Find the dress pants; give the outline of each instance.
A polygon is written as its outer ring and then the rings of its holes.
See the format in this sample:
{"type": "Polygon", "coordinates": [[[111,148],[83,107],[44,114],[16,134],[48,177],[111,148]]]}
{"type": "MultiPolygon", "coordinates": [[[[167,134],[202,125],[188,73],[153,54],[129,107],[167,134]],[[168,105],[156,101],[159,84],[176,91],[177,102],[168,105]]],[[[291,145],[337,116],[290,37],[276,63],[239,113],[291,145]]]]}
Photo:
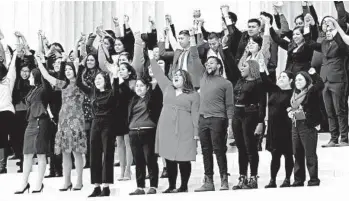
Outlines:
{"type": "Polygon", "coordinates": [[[90,141],[90,162],[91,184],[100,184],[104,183],[109,184],[113,184],[114,180],[114,167],[113,165],[114,161],[114,157],[115,145],[114,147],[115,139],[115,132],[113,124],[115,124],[115,120],[111,117],[95,117],[92,122],[90,141]]]}
{"type": "Polygon", "coordinates": [[[295,160],[294,171],[294,180],[298,182],[302,182],[302,183],[306,180],[305,165],[305,161],[306,159],[306,164],[309,174],[311,182],[320,182],[318,175],[318,159],[316,151],[318,138],[317,132],[315,128],[311,128],[307,126],[305,120],[298,120],[292,127],[292,134],[293,152],[295,160]]]}
{"type": "Polygon", "coordinates": [[[257,176],[258,174],[259,157],[256,138],[254,132],[258,124],[258,120],[259,114],[258,109],[251,111],[246,111],[245,112],[246,108],[240,107],[235,107],[234,112],[233,120],[232,121],[233,131],[238,151],[239,171],[240,175],[244,175],[247,176],[248,164],[250,165],[251,176],[257,176]]]}
{"type": "Polygon", "coordinates": [[[329,126],[329,130],[331,134],[331,141],[338,143],[339,137],[341,135],[341,142],[348,142],[348,113],[346,105],[348,104],[346,101],[346,87],[347,83],[334,83],[326,82],[323,91],[323,97],[325,104],[326,111],[328,116],[329,126]]]}
{"type": "Polygon", "coordinates": [[[138,188],[145,188],[146,168],[147,166],[149,175],[150,183],[150,187],[158,188],[159,173],[159,169],[157,161],[157,156],[155,153],[155,141],[156,129],[144,129],[135,131],[131,129],[129,133],[130,139],[130,143],[132,152],[136,165],[136,180],[138,188]]]}
{"type": "Polygon", "coordinates": [[[167,160],[166,158],[166,164],[168,175],[169,185],[169,189],[176,189],[176,183],[178,172],[178,165],[179,167],[179,168],[181,176],[181,189],[188,189],[188,183],[191,173],[191,162],[189,161],[175,161],[167,160]]]}
{"type": "Polygon", "coordinates": [[[14,113],[10,111],[3,111],[1,112],[0,113],[0,171],[3,169],[5,169],[7,165],[7,156],[6,149],[8,146],[8,142],[9,144],[8,138],[11,132],[12,132],[14,119],[14,113]]]}
{"type": "Polygon", "coordinates": [[[55,154],[54,151],[55,142],[55,138],[58,128],[58,127],[56,123],[57,122],[56,120],[54,124],[53,121],[50,125],[50,135],[51,133],[50,148],[51,153],[50,156],[50,174],[59,173],[61,174],[62,172],[62,162],[63,164],[62,158],[62,154],[55,154]]]}
{"type": "Polygon", "coordinates": [[[226,155],[227,149],[226,142],[227,144],[227,135],[228,119],[224,118],[214,117],[205,118],[201,115],[199,119],[199,135],[202,152],[205,172],[205,176],[214,176],[213,168],[214,164],[213,163],[213,153],[215,153],[221,176],[227,175],[227,159],[226,155]]]}

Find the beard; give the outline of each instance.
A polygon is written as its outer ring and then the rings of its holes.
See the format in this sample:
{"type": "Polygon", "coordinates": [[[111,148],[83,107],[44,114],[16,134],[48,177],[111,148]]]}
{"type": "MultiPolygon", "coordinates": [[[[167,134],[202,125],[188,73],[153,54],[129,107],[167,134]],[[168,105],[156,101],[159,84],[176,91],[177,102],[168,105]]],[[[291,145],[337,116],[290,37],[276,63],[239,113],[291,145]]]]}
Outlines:
{"type": "Polygon", "coordinates": [[[212,69],[207,70],[207,74],[213,76],[211,75],[215,75],[218,69],[216,68],[214,69],[210,70],[212,69]]]}

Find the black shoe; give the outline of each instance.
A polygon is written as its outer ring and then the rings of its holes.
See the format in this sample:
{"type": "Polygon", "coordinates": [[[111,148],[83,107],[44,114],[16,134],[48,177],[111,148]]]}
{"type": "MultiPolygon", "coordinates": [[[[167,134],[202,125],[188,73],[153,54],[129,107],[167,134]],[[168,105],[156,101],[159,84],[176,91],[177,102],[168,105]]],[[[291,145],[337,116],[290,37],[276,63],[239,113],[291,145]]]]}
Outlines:
{"type": "Polygon", "coordinates": [[[17,169],[17,173],[23,173],[23,169],[21,167],[18,171],[17,169]]]}
{"type": "Polygon", "coordinates": [[[116,167],[119,167],[120,166],[120,162],[116,162],[118,163],[114,163],[115,168],[116,167]]]}
{"type": "Polygon", "coordinates": [[[243,189],[243,187],[247,185],[247,177],[245,175],[241,175],[239,178],[239,182],[235,187],[234,185],[232,189],[235,190],[243,189]]]}
{"type": "Polygon", "coordinates": [[[151,187],[147,192],[147,194],[156,194],[157,193],[156,189],[151,187]]]}
{"type": "Polygon", "coordinates": [[[21,160],[20,162],[19,160],[17,163],[16,161],[16,166],[21,166],[22,164],[21,160]]]}
{"type": "Polygon", "coordinates": [[[30,186],[30,185],[28,182],[26,186],[22,191],[17,191],[13,194],[22,194],[27,190],[29,194],[30,186]]]}
{"type": "Polygon", "coordinates": [[[308,181],[308,185],[306,185],[310,187],[313,186],[319,186],[320,184],[320,180],[316,180],[318,181],[308,181]]]}
{"type": "Polygon", "coordinates": [[[72,183],[66,188],[59,189],[59,191],[63,191],[61,192],[66,191],[70,190],[71,192],[72,187],[72,183]]]}
{"type": "Polygon", "coordinates": [[[101,195],[101,188],[99,187],[95,187],[94,190],[91,195],[87,196],[90,197],[97,197],[101,195]]]}
{"type": "Polygon", "coordinates": [[[290,181],[291,180],[286,178],[280,186],[280,188],[291,187],[290,181]]]}
{"type": "Polygon", "coordinates": [[[56,173],[54,172],[52,172],[50,171],[49,175],[48,175],[43,178],[51,178],[56,177],[56,173]]]}
{"type": "Polygon", "coordinates": [[[265,188],[277,188],[276,181],[273,179],[271,179],[268,185],[265,186],[265,188]]]}
{"type": "Polygon", "coordinates": [[[133,192],[129,193],[129,195],[145,195],[145,191],[141,189],[137,189],[133,192]]]}
{"type": "Polygon", "coordinates": [[[1,170],[0,168],[0,174],[6,174],[7,173],[7,169],[6,168],[2,168],[1,170]]]}
{"type": "Polygon", "coordinates": [[[174,192],[172,193],[184,193],[188,192],[188,188],[185,188],[181,187],[172,191],[174,192]]]}
{"type": "Polygon", "coordinates": [[[110,196],[110,188],[108,187],[103,187],[103,189],[100,195],[98,196],[102,197],[106,196],[110,196]]]}
{"type": "Polygon", "coordinates": [[[243,186],[243,189],[257,189],[258,187],[258,176],[251,176],[247,185],[243,186]]]}
{"type": "Polygon", "coordinates": [[[338,143],[339,142],[330,141],[328,144],[322,145],[323,148],[336,147],[336,146],[338,143]]]}
{"type": "Polygon", "coordinates": [[[290,186],[293,187],[303,187],[304,186],[304,182],[297,181],[293,181],[295,182],[290,186]]]}
{"type": "Polygon", "coordinates": [[[160,178],[168,178],[168,174],[166,166],[165,168],[164,166],[163,171],[161,174],[160,178]]]}
{"type": "Polygon", "coordinates": [[[40,189],[41,190],[35,190],[31,192],[33,193],[39,193],[43,192],[44,185],[43,183],[40,189]]]}
{"type": "Polygon", "coordinates": [[[163,193],[165,194],[170,193],[176,193],[175,190],[176,189],[169,188],[162,192],[163,193]]]}

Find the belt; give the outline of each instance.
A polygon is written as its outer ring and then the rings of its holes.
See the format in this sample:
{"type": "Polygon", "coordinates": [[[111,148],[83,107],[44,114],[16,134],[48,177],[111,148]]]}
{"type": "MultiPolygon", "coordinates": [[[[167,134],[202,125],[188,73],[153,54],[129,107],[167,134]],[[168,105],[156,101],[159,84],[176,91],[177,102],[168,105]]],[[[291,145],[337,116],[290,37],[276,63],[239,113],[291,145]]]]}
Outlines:
{"type": "Polygon", "coordinates": [[[155,129],[152,127],[141,127],[137,128],[132,128],[128,129],[131,131],[135,131],[146,130],[155,129]]]}
{"type": "Polygon", "coordinates": [[[245,105],[239,104],[235,104],[235,107],[248,107],[255,106],[259,106],[259,104],[253,104],[245,105]]]}

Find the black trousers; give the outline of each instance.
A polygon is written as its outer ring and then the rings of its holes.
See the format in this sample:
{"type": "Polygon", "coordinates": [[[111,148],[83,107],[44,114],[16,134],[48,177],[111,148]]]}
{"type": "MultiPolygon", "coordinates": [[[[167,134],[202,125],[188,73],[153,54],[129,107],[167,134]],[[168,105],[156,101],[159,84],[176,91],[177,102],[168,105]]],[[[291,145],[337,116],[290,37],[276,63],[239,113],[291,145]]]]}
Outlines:
{"type": "Polygon", "coordinates": [[[49,155],[50,159],[50,174],[58,173],[62,173],[62,154],[55,155],[57,154],[54,153],[55,139],[55,138],[58,128],[57,122],[53,123],[50,124],[50,132],[51,136],[50,145],[50,150],[51,154],[49,155]]]}
{"type": "Polygon", "coordinates": [[[200,116],[199,121],[199,135],[202,152],[205,172],[205,176],[214,176],[213,165],[214,167],[213,160],[213,152],[215,153],[221,176],[227,174],[227,159],[226,155],[227,149],[226,142],[227,144],[227,134],[228,120],[225,118],[221,118],[213,117],[205,118],[202,116],[200,116]]]}
{"type": "Polygon", "coordinates": [[[85,131],[87,139],[87,151],[85,156],[86,158],[86,163],[89,167],[90,163],[90,139],[91,131],[92,121],[85,121],[85,131]]]}
{"type": "Polygon", "coordinates": [[[257,176],[258,174],[259,156],[257,146],[257,141],[254,132],[258,124],[258,118],[259,114],[257,110],[249,112],[245,111],[245,108],[235,107],[234,112],[233,120],[232,121],[233,131],[236,143],[238,149],[238,153],[239,169],[240,175],[247,175],[248,167],[248,163],[250,166],[251,176],[257,176]]]}
{"type": "Polygon", "coordinates": [[[297,121],[296,120],[296,124],[297,125],[293,124],[292,129],[292,133],[293,153],[295,158],[294,173],[294,180],[299,182],[303,182],[306,180],[305,165],[305,159],[310,178],[310,181],[315,182],[319,182],[318,173],[318,159],[316,151],[318,138],[317,132],[315,128],[311,128],[306,125],[305,120],[297,121]]]}
{"type": "Polygon", "coordinates": [[[130,142],[131,148],[135,163],[136,163],[136,180],[138,188],[145,188],[146,168],[147,166],[149,175],[150,183],[150,187],[158,188],[159,173],[159,169],[157,161],[157,156],[155,153],[155,141],[156,129],[143,129],[145,130],[133,131],[132,130],[129,132],[130,142]]]}
{"type": "Polygon", "coordinates": [[[115,139],[115,133],[113,124],[115,124],[114,119],[109,117],[95,117],[92,122],[90,141],[90,162],[91,184],[100,184],[104,183],[109,184],[113,184],[114,180],[114,167],[113,165],[114,161],[114,157],[115,145],[114,147],[115,139]]]}
{"type": "Polygon", "coordinates": [[[8,146],[9,141],[8,138],[13,129],[14,115],[14,113],[10,111],[4,111],[0,112],[0,170],[7,167],[7,154],[8,156],[6,149],[8,146]]]}
{"type": "Polygon", "coordinates": [[[168,175],[169,187],[171,189],[176,189],[176,183],[178,172],[178,165],[179,167],[179,168],[181,176],[181,184],[180,188],[183,189],[188,189],[188,182],[190,178],[191,172],[191,162],[189,161],[173,161],[165,159],[166,161],[168,175]]]}
{"type": "Polygon", "coordinates": [[[16,124],[16,126],[14,126],[11,133],[10,134],[10,139],[13,150],[16,156],[23,156],[23,148],[24,134],[28,123],[26,117],[27,111],[16,111],[15,115],[14,116],[14,121],[16,124]]]}
{"type": "Polygon", "coordinates": [[[277,174],[280,168],[280,161],[283,154],[285,161],[285,166],[286,178],[289,179],[290,179],[291,176],[293,171],[294,165],[293,154],[291,153],[283,153],[277,150],[275,150],[271,152],[272,156],[271,165],[270,167],[271,179],[276,180],[277,174]]]}
{"type": "Polygon", "coordinates": [[[347,100],[346,91],[347,83],[332,83],[326,82],[323,91],[323,97],[328,118],[329,126],[329,130],[331,134],[331,141],[337,143],[339,139],[339,136],[341,136],[341,142],[348,142],[348,113],[346,105],[348,104],[346,100],[347,100]]]}

